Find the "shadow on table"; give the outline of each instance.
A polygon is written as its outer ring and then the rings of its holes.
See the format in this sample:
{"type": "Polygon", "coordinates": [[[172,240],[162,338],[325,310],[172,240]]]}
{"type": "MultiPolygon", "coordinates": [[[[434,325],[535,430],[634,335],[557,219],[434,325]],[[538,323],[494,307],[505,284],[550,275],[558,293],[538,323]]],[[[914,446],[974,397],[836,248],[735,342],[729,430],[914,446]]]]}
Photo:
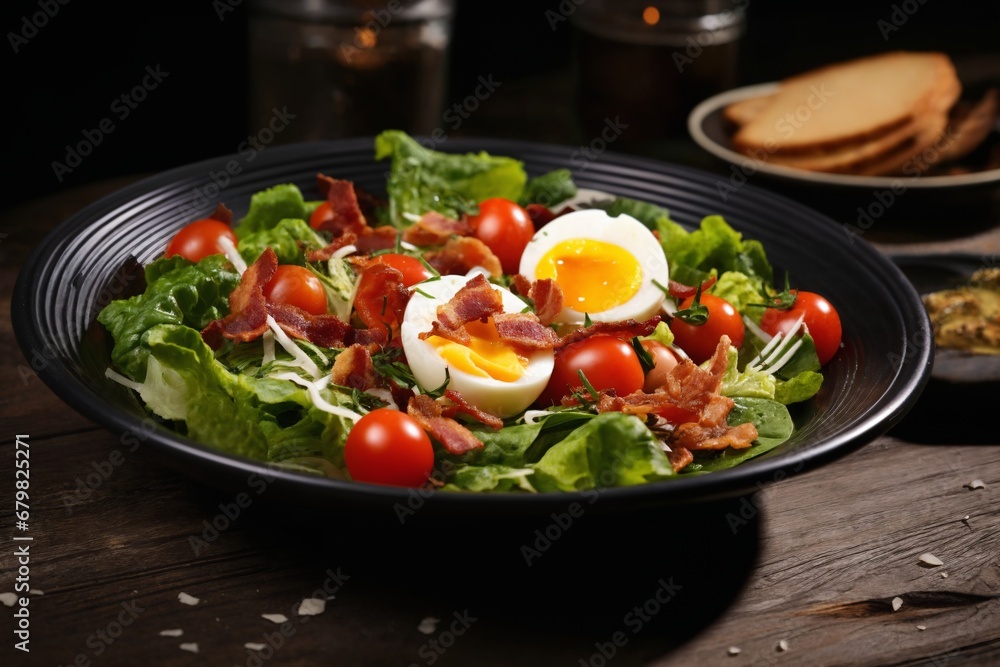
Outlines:
{"type": "Polygon", "coordinates": [[[638,664],[683,644],[721,615],[736,599],[754,572],[760,541],[760,513],[749,497],[693,505],[617,514],[590,512],[581,504],[578,512],[554,512],[542,516],[512,519],[466,516],[444,518],[416,512],[402,523],[395,513],[374,513],[358,517],[299,518],[299,525],[289,525],[280,508],[259,508],[264,512],[282,512],[282,517],[260,517],[249,526],[287,525],[283,536],[249,527],[248,539],[262,539],[284,551],[313,554],[322,564],[336,563],[352,574],[352,594],[366,586],[365,597],[409,608],[415,600],[425,609],[468,610],[476,617],[489,620],[483,625],[501,626],[509,641],[488,647],[498,653],[487,664],[524,664],[526,646],[559,646],[559,658],[569,664],[587,664],[593,652],[598,665],[613,651],[616,664],[629,664],[628,655],[638,664]],[[324,527],[317,535],[315,519],[324,527]]]}
{"type": "Polygon", "coordinates": [[[932,378],[911,411],[888,435],[919,444],[978,445],[1000,445],[1000,435],[995,424],[990,417],[996,410],[996,399],[1000,391],[1000,382],[951,382],[932,378]]]}

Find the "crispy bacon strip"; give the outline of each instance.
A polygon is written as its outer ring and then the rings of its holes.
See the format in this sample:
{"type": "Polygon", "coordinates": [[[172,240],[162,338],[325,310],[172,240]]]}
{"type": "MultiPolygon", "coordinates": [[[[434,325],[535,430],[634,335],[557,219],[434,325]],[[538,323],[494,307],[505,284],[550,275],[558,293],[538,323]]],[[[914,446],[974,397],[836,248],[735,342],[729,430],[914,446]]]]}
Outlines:
{"type": "Polygon", "coordinates": [[[214,321],[202,330],[202,337],[212,348],[217,348],[223,337],[239,342],[247,342],[261,336],[267,329],[268,304],[263,293],[263,288],[274,276],[278,263],[277,256],[269,246],[244,272],[239,283],[229,296],[230,313],[223,318],[214,321]]]}
{"type": "Polygon", "coordinates": [[[645,415],[668,408],[689,415],[693,420],[710,425],[724,424],[732,405],[732,400],[717,394],[727,365],[730,342],[728,337],[722,336],[706,370],[702,369],[689,359],[682,360],[670,373],[664,386],[652,393],[638,391],[623,397],[602,394],[598,401],[598,411],[618,411],[630,414],[645,415]]]}
{"type": "Polygon", "coordinates": [[[332,314],[314,315],[296,307],[285,304],[269,303],[268,307],[277,324],[291,337],[302,339],[322,347],[339,348],[356,344],[368,347],[374,346],[379,347],[385,346],[389,340],[389,333],[383,328],[355,328],[344,322],[332,314]]]}
{"type": "Polygon", "coordinates": [[[525,206],[525,209],[534,224],[536,231],[540,229],[545,225],[561,215],[575,210],[572,206],[563,207],[560,211],[556,212],[544,205],[539,203],[530,203],[525,206]]]}
{"type": "Polygon", "coordinates": [[[367,221],[377,220],[377,211],[383,209],[387,206],[387,201],[383,198],[379,197],[355,184],[354,189],[362,213],[367,221]]]}
{"type": "Polygon", "coordinates": [[[636,336],[649,336],[662,318],[657,315],[644,321],[638,321],[633,319],[611,322],[597,322],[588,327],[581,328],[574,331],[562,338],[557,350],[595,335],[604,334],[630,339],[636,336]]]}
{"type": "Polygon", "coordinates": [[[426,432],[443,446],[445,450],[454,455],[461,455],[484,446],[482,442],[466,427],[453,419],[443,416],[443,408],[436,400],[424,394],[412,396],[407,405],[407,414],[414,418],[426,432]]]}
{"type": "Polygon", "coordinates": [[[337,236],[347,231],[353,232],[359,237],[364,235],[369,226],[361,210],[353,182],[340,179],[335,179],[321,173],[317,175],[317,185],[320,192],[331,206],[333,211],[333,216],[330,220],[323,223],[319,230],[328,231],[337,236]]]}
{"type": "Polygon", "coordinates": [[[428,211],[416,222],[403,232],[403,240],[418,246],[434,246],[443,245],[454,236],[465,236],[471,233],[471,229],[466,219],[453,219],[435,211],[428,211]]]}
{"type": "Polygon", "coordinates": [[[337,355],[331,371],[331,382],[336,385],[347,387],[361,391],[366,391],[377,386],[377,376],[368,347],[356,343],[344,349],[337,355]]]}
{"type": "Polygon", "coordinates": [[[395,247],[398,234],[397,230],[393,227],[388,225],[373,227],[375,228],[368,227],[369,232],[364,234],[355,241],[359,253],[368,254],[376,251],[391,249],[395,247]]]}
{"type": "Polygon", "coordinates": [[[490,316],[503,311],[503,304],[501,294],[494,289],[484,275],[478,274],[463,285],[447,303],[439,305],[436,310],[437,318],[430,331],[423,332],[418,336],[423,339],[436,335],[461,344],[468,344],[471,339],[463,325],[476,320],[484,321],[490,316]]]}
{"type": "Polygon", "coordinates": [[[426,258],[429,264],[442,275],[464,275],[477,266],[483,268],[495,278],[503,274],[500,261],[484,242],[477,238],[469,236],[451,238],[440,250],[427,253],[426,258]]]}
{"type": "Polygon", "coordinates": [[[602,392],[598,401],[598,412],[615,411],[644,416],[654,412],[660,413],[666,408],[689,417],[675,426],[667,442],[672,451],[668,456],[675,471],[679,471],[693,460],[693,451],[703,450],[742,449],[750,447],[759,434],[752,422],[729,428],[727,418],[734,404],[733,400],[718,393],[728,360],[727,354],[731,341],[723,335],[706,369],[701,368],[689,360],[683,360],[672,370],[664,386],[653,393],[636,392],[620,398],[609,392],[602,392]]]}
{"type": "Polygon", "coordinates": [[[383,348],[391,343],[400,344],[399,338],[394,338],[392,342],[389,339],[389,332],[383,327],[377,328],[352,328],[346,337],[345,344],[359,344],[369,348],[374,347],[383,348]]]}
{"type": "Polygon", "coordinates": [[[720,450],[729,448],[738,449],[748,448],[757,437],[758,432],[754,424],[748,422],[735,427],[719,426],[705,426],[699,423],[690,422],[678,425],[668,442],[671,448],[678,447],[694,450],[720,450]]]}
{"type": "Polygon", "coordinates": [[[552,323],[562,311],[564,304],[564,296],[561,288],[554,279],[542,279],[534,282],[529,292],[529,297],[534,300],[536,314],[542,324],[547,325],[552,323]]]}
{"type": "Polygon", "coordinates": [[[329,231],[335,239],[349,233],[353,233],[355,239],[350,242],[357,246],[359,252],[365,254],[394,247],[398,233],[395,228],[387,225],[372,227],[367,220],[374,219],[375,208],[382,203],[379,199],[357,188],[353,182],[329,177],[320,173],[317,177],[318,189],[332,207],[334,217],[321,226],[320,230],[329,231]]]}
{"type": "Polygon", "coordinates": [[[363,269],[357,285],[354,302],[357,315],[367,327],[384,329],[387,323],[397,328],[402,321],[404,312],[409,299],[410,293],[404,285],[401,272],[394,268],[381,263],[369,262],[363,269]]]}
{"type": "MultiPolygon", "coordinates": [[[[672,280],[668,280],[668,290],[671,296],[682,299],[693,297],[698,293],[698,286],[691,286],[672,280]]],[[[701,291],[705,293],[716,281],[716,276],[711,276],[700,284],[701,291]]]]}
{"type": "Polygon", "coordinates": [[[672,447],[671,451],[667,453],[667,457],[670,462],[675,473],[679,472],[694,460],[693,454],[689,449],[677,446],[679,447],[672,447]]]}
{"type": "Polygon", "coordinates": [[[328,261],[338,250],[349,245],[355,245],[358,239],[356,233],[350,231],[346,231],[333,239],[332,242],[320,249],[306,252],[305,257],[308,262],[315,262],[328,261]]]}
{"type": "Polygon", "coordinates": [[[267,301],[263,294],[263,288],[273,277],[277,267],[277,257],[269,246],[244,273],[239,284],[229,296],[230,313],[223,318],[213,321],[201,331],[202,338],[212,349],[217,349],[226,338],[239,342],[249,342],[261,336],[268,329],[267,316],[271,315],[279,326],[291,337],[306,340],[323,347],[340,348],[354,343],[384,345],[389,341],[388,333],[382,325],[369,329],[355,329],[332,314],[315,315],[292,305],[267,301]]]}
{"type": "Polygon", "coordinates": [[[503,342],[513,347],[526,351],[553,349],[559,342],[559,337],[553,329],[541,323],[534,313],[501,313],[493,314],[494,322],[499,338],[503,342]]]}
{"type": "Polygon", "coordinates": [[[549,278],[532,281],[522,274],[515,274],[513,278],[513,286],[517,293],[532,300],[535,312],[540,322],[545,325],[551,324],[561,312],[564,304],[564,296],[561,288],[555,280],[549,278]]]}
{"type": "Polygon", "coordinates": [[[532,288],[532,281],[523,274],[519,273],[512,276],[512,285],[516,293],[524,297],[530,298],[530,292],[532,288]]]}
{"type": "Polygon", "coordinates": [[[233,214],[231,210],[219,201],[215,210],[207,218],[223,222],[227,224],[231,224],[233,219],[233,214]]]}
{"type": "Polygon", "coordinates": [[[731,342],[728,336],[722,335],[707,368],[703,369],[689,359],[682,360],[671,372],[662,388],[677,407],[700,414],[719,389],[728,361],[727,353],[731,342]]]}
{"type": "Polygon", "coordinates": [[[503,425],[502,418],[482,410],[468,402],[459,392],[449,389],[445,391],[445,397],[454,403],[454,406],[450,406],[444,409],[443,414],[448,417],[454,417],[454,414],[459,413],[465,414],[495,430],[499,430],[503,425]]]}
{"type": "Polygon", "coordinates": [[[268,310],[282,330],[292,337],[308,341],[323,347],[337,348],[344,347],[352,333],[352,328],[333,314],[315,315],[295,306],[287,304],[268,302],[268,310]]]}

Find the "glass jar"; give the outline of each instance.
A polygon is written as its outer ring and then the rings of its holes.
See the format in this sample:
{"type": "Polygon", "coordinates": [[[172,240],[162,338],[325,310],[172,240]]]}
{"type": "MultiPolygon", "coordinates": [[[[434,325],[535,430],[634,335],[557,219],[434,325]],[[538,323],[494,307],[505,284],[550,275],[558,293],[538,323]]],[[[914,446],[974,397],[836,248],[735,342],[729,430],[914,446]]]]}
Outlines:
{"type": "Polygon", "coordinates": [[[739,44],[745,28],[745,0],[588,0],[576,8],[571,18],[575,28],[576,100],[582,130],[586,138],[600,136],[610,124],[621,128],[619,147],[640,147],[651,142],[686,136],[686,116],[701,101],[736,84],[739,44]]]}
{"type": "Polygon", "coordinates": [[[453,0],[258,0],[250,5],[249,41],[251,129],[266,127],[277,111],[285,110],[286,117],[294,116],[280,134],[281,143],[375,135],[386,129],[399,129],[412,134],[428,134],[440,123],[447,82],[447,67],[453,12],[453,0]]]}

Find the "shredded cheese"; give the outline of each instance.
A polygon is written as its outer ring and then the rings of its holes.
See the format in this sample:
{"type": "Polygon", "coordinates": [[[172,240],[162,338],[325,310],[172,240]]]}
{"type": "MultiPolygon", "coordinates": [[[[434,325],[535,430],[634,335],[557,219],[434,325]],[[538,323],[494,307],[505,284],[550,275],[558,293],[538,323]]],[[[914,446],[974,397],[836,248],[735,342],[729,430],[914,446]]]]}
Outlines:
{"type": "Polygon", "coordinates": [[[356,245],[350,244],[345,246],[344,246],[337,250],[332,254],[331,259],[341,259],[355,253],[358,249],[356,245]]]}
{"type": "Polygon", "coordinates": [[[527,410],[524,414],[523,419],[526,424],[534,424],[540,419],[544,418],[552,414],[551,412],[544,410],[527,410]]]}
{"type": "Polygon", "coordinates": [[[391,393],[388,389],[380,388],[372,388],[365,392],[382,400],[388,404],[392,409],[399,410],[400,408],[394,400],[391,393]]]}
{"type": "Polygon", "coordinates": [[[227,259],[232,263],[234,267],[241,276],[246,272],[247,265],[230,239],[224,236],[220,236],[218,243],[223,247],[227,259]]]}
{"type": "Polygon", "coordinates": [[[262,339],[263,351],[262,363],[265,364],[272,362],[276,359],[275,354],[274,336],[273,331],[269,330],[263,333],[262,339]]]}
{"type": "Polygon", "coordinates": [[[293,372],[285,372],[271,375],[270,377],[277,379],[287,380],[306,388],[314,405],[319,409],[329,413],[349,419],[356,423],[361,417],[361,415],[351,410],[331,404],[322,397],[319,392],[321,388],[326,386],[329,381],[329,377],[316,382],[311,382],[301,377],[297,374],[293,372]]]}
{"type": "Polygon", "coordinates": [[[299,364],[301,368],[315,378],[321,377],[323,373],[316,364],[308,356],[280,327],[270,314],[267,317],[267,322],[277,341],[299,364]]]}
{"type": "Polygon", "coordinates": [[[110,367],[105,369],[105,376],[114,381],[138,392],[141,392],[143,385],[140,383],[135,382],[113,370],[110,367]]]}
{"type": "Polygon", "coordinates": [[[755,321],[744,314],[743,318],[745,326],[753,332],[755,336],[766,342],[771,342],[772,336],[764,331],[755,321]]]}

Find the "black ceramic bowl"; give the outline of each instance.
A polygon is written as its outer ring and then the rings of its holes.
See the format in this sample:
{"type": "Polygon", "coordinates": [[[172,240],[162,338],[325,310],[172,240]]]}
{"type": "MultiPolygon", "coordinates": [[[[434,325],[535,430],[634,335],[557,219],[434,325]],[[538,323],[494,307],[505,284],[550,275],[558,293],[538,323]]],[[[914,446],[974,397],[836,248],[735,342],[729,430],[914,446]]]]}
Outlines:
{"type": "MultiPolygon", "coordinates": [[[[606,152],[589,162],[572,147],[511,141],[466,139],[449,141],[440,148],[454,152],[484,151],[521,158],[531,176],[562,167],[572,169],[577,185],[649,201],[667,207],[675,221],[692,228],[706,215],[721,214],[745,237],[761,240],[780,276],[787,269],[798,288],[824,293],[840,311],[844,332],[843,347],[826,369],[824,387],[812,401],[793,407],[798,430],[786,444],[732,469],[635,487],[607,489],[593,505],[595,511],[618,511],[676,503],[734,497],[830,461],[876,438],[894,426],[915,402],[929,377],[932,350],[926,313],[915,290],[898,268],[862,239],[849,236],[832,220],[798,203],[748,184],[722,202],[714,175],[678,166],[606,152]]],[[[383,511],[413,501],[414,491],[316,477],[273,468],[195,442],[151,421],[133,393],[105,377],[110,340],[94,319],[103,303],[128,294],[127,266],[132,258],[143,264],[159,256],[172,234],[190,220],[210,213],[220,199],[239,217],[246,213],[251,194],[281,182],[293,182],[314,199],[316,172],[354,181],[372,192],[383,192],[387,163],[375,163],[372,138],[271,147],[247,163],[241,155],[223,156],[146,178],[89,206],[61,224],[34,251],[18,278],[11,307],[18,345],[29,358],[37,351],[54,360],[38,373],[45,383],[72,408],[114,432],[132,431],[144,440],[143,450],[191,477],[222,489],[243,489],[253,473],[274,476],[267,497],[314,508],[383,511]]],[[[465,494],[438,492],[418,501],[427,513],[544,514],[580,497],[576,494],[465,494]]]]}

